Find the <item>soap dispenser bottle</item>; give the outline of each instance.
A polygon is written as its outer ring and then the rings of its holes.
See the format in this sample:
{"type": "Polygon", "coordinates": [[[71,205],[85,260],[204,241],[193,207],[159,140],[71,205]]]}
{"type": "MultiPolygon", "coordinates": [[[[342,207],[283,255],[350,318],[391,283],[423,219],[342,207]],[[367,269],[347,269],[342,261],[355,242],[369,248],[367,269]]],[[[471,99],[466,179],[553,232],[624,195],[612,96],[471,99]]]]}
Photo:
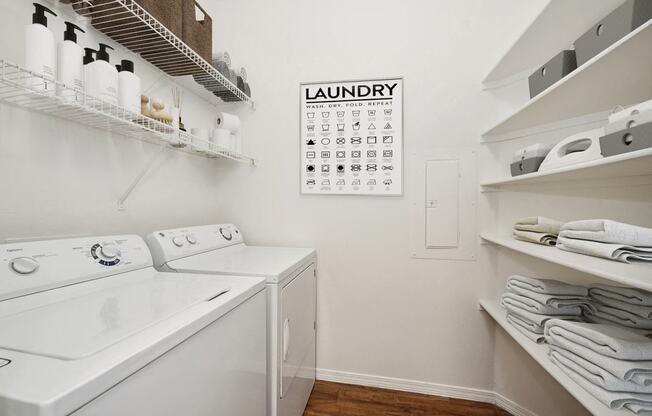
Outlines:
{"type": "Polygon", "coordinates": [[[75,29],[85,33],[85,31],[73,23],[65,21],[66,29],[64,33],[64,40],[59,43],[57,61],[57,72],[58,80],[66,86],[64,87],[60,85],[57,88],[57,95],[63,97],[65,101],[80,101],[81,95],[70,89],[83,90],[84,86],[84,55],[83,50],[77,43],[77,35],[75,29]]]}
{"type": "Polygon", "coordinates": [[[100,42],[99,49],[96,53],[96,60],[85,65],[86,80],[85,81],[87,94],[94,97],[114,105],[118,105],[118,74],[116,68],[109,63],[110,59],[107,49],[114,49],[110,46],[100,42]]]}
{"type": "Polygon", "coordinates": [[[32,17],[32,24],[26,26],[25,33],[25,46],[26,54],[25,65],[26,69],[43,76],[45,79],[38,77],[28,77],[28,86],[36,90],[54,93],[56,74],[56,54],[54,36],[52,32],[47,26],[47,21],[46,12],[56,16],[54,12],[48,8],[38,3],[33,3],[35,11],[32,17]]]}
{"type": "Polygon", "coordinates": [[[118,97],[119,105],[132,112],[140,115],[141,111],[141,82],[139,77],[134,74],[134,63],[129,60],[122,60],[120,65],[119,80],[118,97]]]}

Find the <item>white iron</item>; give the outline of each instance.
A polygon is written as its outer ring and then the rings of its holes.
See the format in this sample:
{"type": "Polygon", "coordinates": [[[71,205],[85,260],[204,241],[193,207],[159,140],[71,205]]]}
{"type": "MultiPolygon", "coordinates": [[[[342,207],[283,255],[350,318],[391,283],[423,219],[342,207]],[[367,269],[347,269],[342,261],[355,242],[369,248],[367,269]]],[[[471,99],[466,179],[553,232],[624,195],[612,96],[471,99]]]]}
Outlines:
{"type": "Polygon", "coordinates": [[[604,129],[600,128],[579,133],[571,136],[563,140],[553,147],[539,167],[539,172],[548,171],[576,164],[603,158],[601,152],[599,138],[604,135],[604,129]]]}

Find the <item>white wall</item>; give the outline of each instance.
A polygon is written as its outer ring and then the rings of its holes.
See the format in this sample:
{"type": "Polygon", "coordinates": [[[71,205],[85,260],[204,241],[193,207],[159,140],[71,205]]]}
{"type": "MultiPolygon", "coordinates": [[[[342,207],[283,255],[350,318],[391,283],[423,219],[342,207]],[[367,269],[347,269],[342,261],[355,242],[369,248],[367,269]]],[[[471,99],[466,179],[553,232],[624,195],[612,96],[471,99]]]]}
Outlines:
{"type": "MultiPolygon", "coordinates": [[[[315,246],[319,252],[319,323],[318,366],[323,369],[490,390],[496,385],[509,397],[540,414],[578,414],[578,407],[539,367],[528,361],[525,371],[538,381],[530,385],[518,377],[519,364],[528,360],[476,306],[478,298],[496,291],[496,273],[485,268],[488,254],[483,250],[478,262],[409,259],[410,181],[413,168],[406,163],[405,196],[388,198],[305,196],[299,195],[299,82],[404,76],[405,154],[429,152],[437,148],[478,150],[481,131],[514,106],[513,100],[499,100],[481,91],[480,81],[498,58],[541,8],[546,1],[492,0],[442,1],[338,0],[326,1],[304,0],[202,0],[202,4],[214,19],[214,49],[229,49],[235,62],[247,66],[258,111],[238,110],[245,119],[244,150],[259,159],[257,169],[170,152],[128,199],[126,212],[116,211],[116,200],[154,152],[156,147],[0,104],[0,239],[74,234],[145,233],[153,229],[216,222],[236,222],[251,243],[315,246]],[[511,350],[518,360],[502,354],[494,372],[494,348],[511,350]],[[508,388],[518,382],[521,389],[508,388]]],[[[0,56],[22,63],[21,26],[30,21],[30,2],[0,0],[0,56]]],[[[205,107],[200,99],[189,97],[184,117],[187,126],[208,126],[216,109],[205,107]]],[[[168,97],[169,85],[165,79],[152,89],[152,95],[168,97]]],[[[138,63],[146,85],[154,85],[157,75],[138,63]]]]}

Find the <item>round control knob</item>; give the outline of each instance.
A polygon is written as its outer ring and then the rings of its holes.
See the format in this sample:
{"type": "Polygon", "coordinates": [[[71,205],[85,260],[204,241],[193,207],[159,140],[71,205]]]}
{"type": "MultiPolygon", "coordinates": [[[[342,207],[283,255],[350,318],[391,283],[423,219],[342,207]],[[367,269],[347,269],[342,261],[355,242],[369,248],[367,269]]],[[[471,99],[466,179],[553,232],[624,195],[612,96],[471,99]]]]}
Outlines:
{"type": "Polygon", "coordinates": [[[220,228],[219,230],[224,239],[225,239],[228,241],[232,240],[233,237],[231,231],[227,229],[223,228],[220,228]]]}
{"type": "Polygon", "coordinates": [[[178,237],[173,237],[172,241],[174,245],[178,247],[182,247],[184,245],[184,241],[181,237],[177,236],[178,237]]]}
{"type": "Polygon", "coordinates": [[[11,260],[10,265],[11,269],[17,273],[26,275],[34,272],[38,269],[40,265],[38,261],[30,257],[22,257],[11,260]]]}
{"type": "Polygon", "coordinates": [[[112,260],[120,256],[120,251],[116,246],[112,245],[103,245],[100,249],[100,254],[106,259],[112,260]]]}
{"type": "Polygon", "coordinates": [[[192,234],[187,234],[186,237],[187,242],[191,244],[191,245],[195,245],[197,242],[196,236],[192,234]]]}

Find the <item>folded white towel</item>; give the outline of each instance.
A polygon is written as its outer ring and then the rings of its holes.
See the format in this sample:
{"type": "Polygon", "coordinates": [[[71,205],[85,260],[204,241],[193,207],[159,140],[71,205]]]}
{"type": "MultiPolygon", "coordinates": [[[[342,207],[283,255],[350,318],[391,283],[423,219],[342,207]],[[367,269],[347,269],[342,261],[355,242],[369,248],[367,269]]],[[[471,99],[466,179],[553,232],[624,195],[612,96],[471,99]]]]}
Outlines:
{"type": "Polygon", "coordinates": [[[545,337],[542,332],[537,332],[530,329],[530,325],[528,322],[521,319],[517,316],[509,313],[507,313],[507,320],[520,332],[528,338],[536,343],[541,343],[545,342],[545,337]]]}
{"type": "Polygon", "coordinates": [[[635,247],[617,244],[606,243],[570,238],[566,238],[565,231],[562,231],[557,240],[556,247],[562,250],[587,255],[604,258],[625,263],[629,263],[633,260],[641,261],[652,262],[652,248],[635,247]]]}
{"type": "Polygon", "coordinates": [[[594,219],[592,220],[584,220],[565,223],[561,228],[560,234],[570,238],[617,244],[628,246],[641,247],[652,247],[652,229],[618,222],[604,219],[594,219]]]}
{"type": "Polygon", "coordinates": [[[558,354],[557,359],[565,365],[572,369],[590,382],[608,391],[617,392],[624,392],[645,393],[652,394],[652,386],[648,386],[636,384],[629,381],[622,380],[600,367],[582,357],[562,348],[552,345],[550,353],[552,355],[558,354]]]}
{"type": "Polygon", "coordinates": [[[574,381],[601,402],[612,409],[627,409],[637,414],[649,414],[652,410],[652,394],[636,393],[610,392],[592,383],[562,362],[558,359],[559,355],[550,354],[550,360],[554,363],[566,374],[574,381]]]}
{"type": "Polygon", "coordinates": [[[539,233],[543,233],[552,234],[556,235],[559,234],[560,228],[563,224],[562,222],[544,217],[538,216],[533,217],[528,217],[518,220],[514,225],[514,230],[525,231],[529,231],[539,233]]]}
{"type": "Polygon", "coordinates": [[[558,319],[551,319],[545,323],[545,336],[555,335],[564,338],[570,342],[581,345],[600,354],[619,359],[628,360],[641,360],[652,361],[652,342],[644,336],[620,326],[578,322],[574,322],[558,319]]]}
{"type": "Polygon", "coordinates": [[[599,295],[630,304],[644,306],[652,307],[652,293],[644,290],[625,287],[621,287],[598,284],[594,284],[589,287],[590,296],[599,295]]]}
{"type": "Polygon", "coordinates": [[[616,324],[632,328],[652,330],[652,320],[650,319],[643,318],[630,312],[620,309],[615,308],[599,303],[594,303],[594,309],[586,314],[589,319],[591,315],[598,317],[616,324]]]}
{"type": "Polygon", "coordinates": [[[544,233],[533,232],[527,231],[513,230],[513,237],[518,240],[530,242],[538,244],[550,246],[554,246],[556,243],[557,236],[552,234],[544,233]]]}
{"type": "Polygon", "coordinates": [[[539,293],[551,295],[580,296],[584,297],[588,296],[588,287],[574,285],[564,282],[551,279],[539,279],[518,275],[513,275],[508,278],[507,284],[510,289],[519,288],[528,290],[539,293]]]}
{"type": "Polygon", "coordinates": [[[579,344],[574,343],[563,337],[551,333],[546,336],[546,342],[552,346],[557,346],[569,351],[581,357],[607,371],[622,380],[627,381],[643,386],[650,386],[652,389],[652,361],[637,361],[616,359],[593,351],[579,344]]]}
{"type": "Polygon", "coordinates": [[[556,307],[543,304],[533,299],[513,293],[504,293],[502,297],[502,302],[517,307],[524,309],[530,312],[548,315],[565,315],[578,316],[582,315],[583,311],[582,307],[575,304],[558,308],[556,307]]]}

